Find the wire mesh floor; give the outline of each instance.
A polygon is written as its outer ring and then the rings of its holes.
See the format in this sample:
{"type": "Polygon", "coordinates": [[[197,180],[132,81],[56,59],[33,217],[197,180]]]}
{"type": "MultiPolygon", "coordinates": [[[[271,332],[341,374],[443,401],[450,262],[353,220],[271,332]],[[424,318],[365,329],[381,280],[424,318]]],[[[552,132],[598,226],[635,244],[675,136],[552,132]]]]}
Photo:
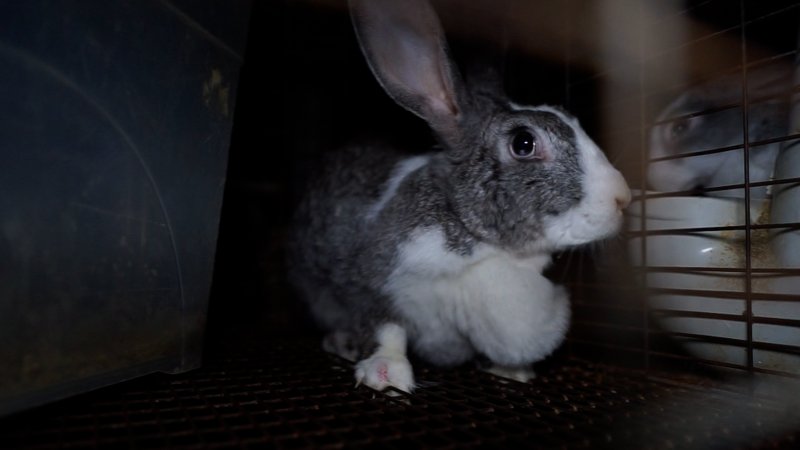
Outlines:
{"type": "Polygon", "coordinates": [[[652,378],[643,374],[574,360],[548,365],[532,382],[524,384],[501,379],[480,371],[469,369],[442,371],[418,367],[417,378],[424,386],[411,395],[392,396],[363,387],[355,388],[349,363],[324,353],[309,340],[282,340],[264,347],[257,354],[211,357],[202,369],[179,375],[152,375],[0,420],[0,448],[110,447],[119,448],[214,448],[225,447],[324,448],[372,446],[391,447],[468,447],[518,444],[535,447],[608,448],[796,448],[800,442],[800,423],[794,415],[769,402],[757,401],[741,393],[716,388],[711,384],[652,378]]]}

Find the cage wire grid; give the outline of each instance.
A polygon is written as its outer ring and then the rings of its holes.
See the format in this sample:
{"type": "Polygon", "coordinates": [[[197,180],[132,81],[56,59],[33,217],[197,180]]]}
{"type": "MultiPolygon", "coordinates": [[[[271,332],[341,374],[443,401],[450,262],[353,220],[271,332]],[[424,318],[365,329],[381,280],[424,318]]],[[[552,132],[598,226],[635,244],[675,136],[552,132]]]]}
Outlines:
{"type": "Polygon", "coordinates": [[[444,371],[417,365],[422,387],[411,395],[378,393],[364,387],[354,388],[350,363],[322,352],[315,340],[274,340],[254,353],[220,352],[199,370],[175,376],[154,375],[25,413],[0,423],[0,442],[3,448],[155,448],[209,448],[232,447],[304,448],[405,447],[413,445],[429,448],[480,447],[514,445],[542,448],[746,448],[751,447],[794,448],[800,437],[781,403],[713,387],[710,383],[672,377],[657,378],[638,372],[571,359],[542,368],[535,382],[519,383],[468,368],[444,371]]]}
{"type": "Polygon", "coordinates": [[[800,137],[794,130],[766,139],[752,139],[748,136],[749,112],[753,105],[795,95],[798,88],[794,85],[776,94],[756,96],[747,87],[748,73],[783,62],[794,66],[797,58],[796,33],[800,11],[796,2],[773,2],[766,5],[748,1],[725,2],[703,1],[647,22],[641,10],[634,12],[652,33],[645,33],[639,43],[639,60],[617,68],[570,79],[570,88],[580,91],[586,85],[612,82],[620,70],[638,74],[633,87],[620,90],[619,95],[591,113],[598,115],[618,115],[624,118],[599,128],[601,147],[619,150],[616,160],[628,165],[625,174],[644,186],[650,164],[662,161],[690,161],[694,158],[737,151],[742,153],[744,173],[740,184],[706,186],[688,191],[639,193],[636,198],[641,202],[638,229],[626,231],[625,239],[637,238],[640,255],[648,255],[648,242],[654,238],[673,235],[688,236],[710,233],[743,233],[740,264],[726,266],[640,263],[623,268],[636,275],[624,278],[577,279],[573,303],[576,317],[570,342],[583,355],[598,353],[638,367],[656,367],[673,366],[696,367],[698,363],[718,369],[733,369],[799,378],[800,372],[795,369],[759,367],[754,354],[760,351],[777,353],[796,358],[800,353],[800,344],[796,338],[800,323],[790,310],[788,317],[777,314],[757,314],[753,302],[782,302],[790,307],[800,302],[799,293],[774,293],[754,285],[753,277],[800,276],[799,268],[754,264],[754,235],[778,231],[797,232],[800,223],[759,223],[751,211],[751,188],[796,185],[798,177],[753,181],[749,179],[748,156],[753,148],[769,144],[790,145],[800,137]],[[672,124],[741,107],[742,142],[738,144],[688,150],[679,154],[649,158],[646,152],[649,142],[648,130],[655,125],[672,124]],[[647,219],[648,205],[654,200],[678,196],[699,195],[713,196],[734,189],[744,189],[744,219],[740,224],[705,224],[648,229],[647,219]],[[705,80],[730,73],[740,77],[741,98],[703,109],[662,118],[656,117],[659,96],[666,91],[680,93],[705,80]],[[727,48],[736,56],[723,64],[704,67],[702,75],[666,86],[647,79],[679,51],[701,53],[704,45],[713,51],[713,41],[721,36],[732,36],[739,39],[727,48]],[[728,9],[731,19],[723,19],[720,27],[692,33],[684,40],[660,47],[658,42],[649,42],[650,35],[657,35],[662,25],[695,14],[700,10],[712,11],[728,9]],[[648,286],[648,277],[653,274],[704,275],[741,278],[742,289],[726,289],[710,287],[648,286]],[[647,305],[647,298],[659,295],[694,297],[701,303],[706,299],[743,300],[741,313],[704,311],[700,308],[656,307],[647,305]],[[666,318],[744,325],[745,334],[734,338],[709,331],[688,332],[660,326],[658,321],[666,318]],[[675,344],[676,340],[720,345],[743,350],[745,356],[725,359],[690,354],[675,344]],[[767,54],[751,51],[751,35],[771,29],[794,29],[786,34],[784,48],[767,54]],[[757,327],[777,327],[793,330],[782,343],[758,338],[757,327]],[[632,299],[619,302],[620,297],[632,299]]]}
{"type": "MultiPolygon", "coordinates": [[[[753,339],[753,325],[764,324],[800,328],[800,320],[753,315],[753,302],[761,299],[800,303],[799,296],[755,293],[748,280],[742,293],[644,287],[648,272],[720,272],[748,278],[759,273],[799,274],[798,268],[753,268],[750,233],[782,226],[796,231],[800,224],[754,224],[750,216],[740,225],[672,230],[644,230],[639,234],[650,237],[672,232],[743,231],[746,237],[744,268],[642,266],[627,274],[627,282],[604,278],[604,267],[581,266],[577,278],[572,280],[574,323],[566,345],[549,361],[537,369],[537,378],[527,384],[504,380],[471,367],[443,371],[415,363],[416,375],[421,387],[411,395],[395,392],[377,393],[365,387],[354,387],[351,364],[322,351],[316,338],[263,336],[255,331],[218,339],[228,343],[211,346],[202,369],[179,375],[153,375],[52,404],[0,420],[0,448],[213,448],[232,447],[287,448],[399,447],[461,448],[506,445],[552,448],[798,448],[800,436],[797,402],[792,399],[798,374],[759,368],[754,362],[754,351],[761,349],[800,355],[800,343],[777,344],[753,339]],[[727,297],[745,301],[745,312],[739,315],[678,310],[669,312],[678,316],[746,323],[746,339],[668,331],[656,325],[644,298],[653,293],[727,297]],[[745,364],[733,364],[690,355],[673,343],[674,337],[745,348],[745,364]],[[749,374],[783,375],[766,394],[754,388],[749,374]],[[721,376],[715,369],[736,369],[721,376]]],[[[643,59],[616,70],[631,70],[638,76],[628,94],[600,107],[615,112],[615,105],[627,105],[628,116],[600,130],[601,147],[627,140],[629,153],[637,155],[627,168],[644,181],[649,162],[644,154],[657,89],[647,84],[645,64],[669,53],[670,47],[647,55],[648,44],[638,43],[643,59]]],[[[749,28],[789,14],[800,19],[800,3],[777,2],[755,15],[747,11],[757,2],[707,0],[659,19],[665,21],[734,3],[740,20],[676,45],[681,46],[708,41],[724,31],[744,38],[738,67],[719,68],[720,72],[755,68],[772,60],[749,60],[745,47],[749,28]]],[[[568,71],[570,107],[587,108],[577,103],[582,91],[614,74],[610,71],[581,74],[568,71]]],[[[746,142],[741,145],[683,154],[680,159],[741,149],[746,156],[752,146],[798,139],[800,134],[790,134],[765,141],[746,142]]],[[[740,186],[711,186],[707,192],[734,187],[745,188],[800,181],[795,179],[751,183],[746,177],[740,186]]],[[[795,58],[796,49],[779,54],[774,58],[795,58]]],[[[646,200],[688,192],[645,195],[646,200]]],[[[744,89],[744,104],[751,100],[744,89]]],[[[742,125],[747,129],[746,113],[742,125]]]]}

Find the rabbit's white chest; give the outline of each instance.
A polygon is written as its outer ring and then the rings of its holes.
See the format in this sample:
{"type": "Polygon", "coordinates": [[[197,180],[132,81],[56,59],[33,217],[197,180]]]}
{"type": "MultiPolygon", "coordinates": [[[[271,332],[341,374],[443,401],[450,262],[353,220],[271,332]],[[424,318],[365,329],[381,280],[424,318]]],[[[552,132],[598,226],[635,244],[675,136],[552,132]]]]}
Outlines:
{"type": "Polygon", "coordinates": [[[543,358],[561,341],[565,333],[569,316],[566,292],[540,274],[551,258],[545,255],[522,259],[487,245],[477,246],[470,255],[463,256],[446,249],[442,231],[434,229],[419,233],[401,249],[398,264],[384,287],[384,291],[391,298],[395,309],[408,325],[411,345],[422,356],[434,363],[446,365],[464,362],[478,351],[497,363],[511,366],[530,363],[543,358]]]}

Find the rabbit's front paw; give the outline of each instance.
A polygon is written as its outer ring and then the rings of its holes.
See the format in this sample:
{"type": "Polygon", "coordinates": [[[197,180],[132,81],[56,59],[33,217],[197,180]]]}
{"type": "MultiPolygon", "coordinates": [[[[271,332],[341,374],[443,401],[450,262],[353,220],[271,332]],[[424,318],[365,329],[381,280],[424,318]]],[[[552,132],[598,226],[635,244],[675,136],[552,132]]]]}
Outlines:
{"type": "Polygon", "coordinates": [[[414,381],[412,368],[410,363],[406,357],[402,355],[388,355],[374,354],[374,355],[356,364],[356,368],[355,375],[357,384],[363,384],[380,392],[388,387],[393,387],[399,390],[409,393],[414,389],[414,381]]]}

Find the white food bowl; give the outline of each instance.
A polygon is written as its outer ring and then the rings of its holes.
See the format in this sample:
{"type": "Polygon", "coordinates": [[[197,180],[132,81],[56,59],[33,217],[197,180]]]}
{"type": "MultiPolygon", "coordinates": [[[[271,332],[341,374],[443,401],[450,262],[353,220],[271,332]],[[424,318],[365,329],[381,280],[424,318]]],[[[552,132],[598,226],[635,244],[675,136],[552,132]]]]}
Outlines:
{"type": "MultiPolygon", "coordinates": [[[[729,229],[692,232],[688,229],[745,226],[745,205],[743,199],[700,197],[656,197],[634,201],[628,211],[628,229],[633,232],[641,231],[643,226],[648,233],[646,237],[633,235],[628,243],[631,261],[635,266],[648,266],[647,287],[683,290],[688,292],[654,292],[648,297],[649,305],[662,328],[673,333],[694,356],[707,360],[742,366],[747,364],[747,350],[744,344],[729,339],[745,342],[747,338],[746,303],[742,296],[736,298],[735,293],[743,293],[746,289],[744,271],[714,271],[714,269],[744,269],[746,264],[745,230],[729,229]],[[647,219],[642,220],[643,208],[647,219]]],[[[754,342],[800,346],[800,328],[759,322],[771,318],[800,320],[800,296],[796,301],[757,299],[752,302],[753,321],[752,338],[754,342]]],[[[786,268],[786,262],[777,256],[774,247],[777,241],[769,229],[751,230],[751,267],[757,269],[786,268]]],[[[800,276],[760,272],[752,275],[751,291],[757,295],[770,294],[798,295],[800,291],[800,276]]],[[[753,352],[754,365],[759,368],[800,374],[800,356],[757,348],[753,352]]],[[[750,210],[751,224],[770,224],[770,202],[766,200],[752,200],[750,210]]],[[[782,233],[780,254],[800,255],[800,240],[797,233],[782,233]]]]}

